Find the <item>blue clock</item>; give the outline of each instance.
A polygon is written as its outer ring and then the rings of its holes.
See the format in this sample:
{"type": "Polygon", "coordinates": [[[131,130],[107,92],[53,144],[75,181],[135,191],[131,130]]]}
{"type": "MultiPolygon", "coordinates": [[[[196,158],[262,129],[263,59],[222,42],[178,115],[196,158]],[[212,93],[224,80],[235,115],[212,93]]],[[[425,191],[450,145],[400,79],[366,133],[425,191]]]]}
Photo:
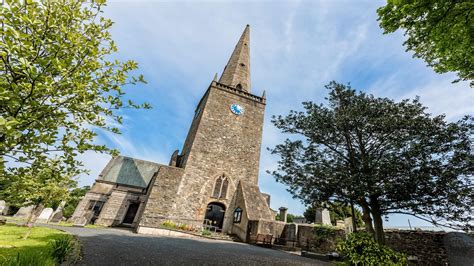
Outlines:
{"type": "Polygon", "coordinates": [[[236,115],[242,115],[244,112],[244,108],[241,106],[237,104],[232,104],[230,107],[231,112],[235,114],[236,115]]]}

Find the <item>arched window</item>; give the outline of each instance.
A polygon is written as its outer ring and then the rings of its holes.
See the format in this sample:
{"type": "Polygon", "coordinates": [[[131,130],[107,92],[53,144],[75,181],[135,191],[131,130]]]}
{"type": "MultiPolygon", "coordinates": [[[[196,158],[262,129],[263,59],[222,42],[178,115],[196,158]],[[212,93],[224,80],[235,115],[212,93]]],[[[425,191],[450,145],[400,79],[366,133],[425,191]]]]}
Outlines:
{"type": "Polygon", "coordinates": [[[226,175],[223,175],[216,179],[214,190],[212,196],[213,198],[222,199],[226,198],[227,191],[228,185],[228,181],[227,177],[224,176],[226,175]]]}
{"type": "Polygon", "coordinates": [[[236,89],[242,90],[242,85],[241,84],[237,84],[236,89]]]}
{"type": "Polygon", "coordinates": [[[233,219],[233,223],[240,223],[241,221],[242,213],[242,209],[239,207],[238,207],[234,210],[233,219]]]}

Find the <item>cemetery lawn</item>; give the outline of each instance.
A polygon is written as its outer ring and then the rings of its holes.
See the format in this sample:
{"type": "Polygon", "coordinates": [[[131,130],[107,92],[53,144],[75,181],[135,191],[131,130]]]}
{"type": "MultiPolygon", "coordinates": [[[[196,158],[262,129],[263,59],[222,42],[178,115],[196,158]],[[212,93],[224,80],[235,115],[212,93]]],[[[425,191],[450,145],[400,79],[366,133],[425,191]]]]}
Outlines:
{"type": "Polygon", "coordinates": [[[44,255],[51,256],[48,241],[60,238],[66,234],[65,232],[53,229],[42,227],[34,226],[28,239],[24,240],[23,237],[29,228],[25,227],[21,227],[8,223],[6,225],[0,226],[0,266],[4,260],[12,257],[16,257],[18,253],[24,254],[39,253],[43,253],[44,255]]]}
{"type": "MultiPolygon", "coordinates": [[[[99,225],[91,224],[87,224],[87,225],[83,227],[88,228],[94,228],[96,229],[105,228],[107,227],[99,225]]],[[[74,226],[74,224],[69,222],[62,221],[57,224],[57,225],[61,226],[70,227],[74,226]]]]}

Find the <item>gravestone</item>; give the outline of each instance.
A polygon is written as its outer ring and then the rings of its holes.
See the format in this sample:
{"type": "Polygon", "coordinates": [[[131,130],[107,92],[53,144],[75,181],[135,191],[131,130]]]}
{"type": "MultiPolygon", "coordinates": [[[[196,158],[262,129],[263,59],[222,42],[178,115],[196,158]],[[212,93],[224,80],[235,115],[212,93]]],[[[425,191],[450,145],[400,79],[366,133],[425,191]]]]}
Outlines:
{"type": "Polygon", "coordinates": [[[3,200],[0,200],[0,215],[7,215],[9,207],[7,203],[3,200]]]}
{"type": "Polygon", "coordinates": [[[14,216],[14,217],[18,218],[22,218],[26,219],[30,216],[34,209],[34,205],[28,205],[30,206],[21,207],[14,216]]]}
{"type": "Polygon", "coordinates": [[[352,217],[349,217],[344,219],[344,226],[345,234],[348,234],[353,232],[354,230],[352,222],[352,217]]]}
{"type": "Polygon", "coordinates": [[[66,203],[65,201],[61,201],[61,202],[58,207],[51,216],[49,222],[55,223],[59,223],[62,219],[63,217],[63,213],[62,211],[66,203]]]}
{"type": "Polygon", "coordinates": [[[325,208],[317,208],[316,211],[315,223],[318,224],[327,225],[331,225],[330,214],[329,210],[325,208]]]}
{"type": "Polygon", "coordinates": [[[41,213],[38,217],[36,221],[36,222],[41,223],[46,223],[48,222],[50,218],[53,213],[53,209],[51,208],[44,208],[41,213]]]}

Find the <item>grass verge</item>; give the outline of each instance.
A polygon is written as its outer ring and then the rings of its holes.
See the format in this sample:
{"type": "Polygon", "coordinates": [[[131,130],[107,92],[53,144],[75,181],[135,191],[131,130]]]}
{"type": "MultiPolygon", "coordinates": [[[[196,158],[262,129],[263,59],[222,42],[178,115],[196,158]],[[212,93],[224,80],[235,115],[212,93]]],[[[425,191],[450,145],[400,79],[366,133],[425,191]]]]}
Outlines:
{"type": "Polygon", "coordinates": [[[68,252],[73,249],[70,246],[76,243],[72,236],[64,232],[58,230],[42,227],[33,227],[28,239],[22,239],[28,229],[27,227],[20,227],[13,224],[7,224],[0,227],[0,265],[56,265],[67,256],[63,250],[68,252]],[[58,252],[63,257],[58,257],[58,252]],[[67,239],[71,239],[71,241],[65,240],[67,239]]]}

